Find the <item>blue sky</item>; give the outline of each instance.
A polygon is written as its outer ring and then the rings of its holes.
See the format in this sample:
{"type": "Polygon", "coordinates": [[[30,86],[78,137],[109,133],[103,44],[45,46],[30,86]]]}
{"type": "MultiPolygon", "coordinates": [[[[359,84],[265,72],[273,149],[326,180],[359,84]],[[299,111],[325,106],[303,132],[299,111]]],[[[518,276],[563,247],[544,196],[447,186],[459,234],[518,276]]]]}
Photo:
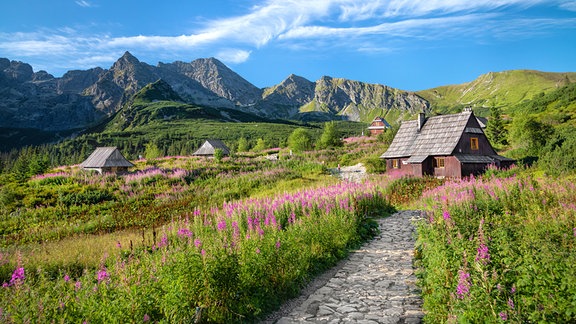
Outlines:
{"type": "Polygon", "coordinates": [[[125,51],[129,51],[142,61],[154,65],[159,62],[188,61],[204,57],[216,57],[256,86],[265,87],[277,84],[292,73],[314,81],[324,75],[382,84],[406,90],[418,90],[470,81],[484,73],[515,69],[531,69],[555,72],[576,72],[576,0],[276,0],[51,0],[16,0],[3,3],[0,12],[0,56],[29,63],[35,71],[44,70],[58,76],[71,69],[86,69],[98,66],[108,69],[125,51]]]}

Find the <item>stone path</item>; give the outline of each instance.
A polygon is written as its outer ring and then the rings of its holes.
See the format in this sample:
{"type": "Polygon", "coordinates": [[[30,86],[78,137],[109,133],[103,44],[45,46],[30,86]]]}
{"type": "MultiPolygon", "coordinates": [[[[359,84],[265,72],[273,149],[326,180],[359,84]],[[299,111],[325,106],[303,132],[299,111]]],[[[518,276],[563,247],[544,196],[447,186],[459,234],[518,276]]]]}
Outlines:
{"type": "Polygon", "coordinates": [[[344,166],[339,169],[338,168],[330,169],[331,173],[341,179],[346,180],[352,182],[361,182],[366,176],[366,167],[361,163],[351,166],[344,166]]]}
{"type": "Polygon", "coordinates": [[[420,217],[420,211],[401,211],[389,217],[378,220],[381,231],[380,235],[353,253],[337,267],[338,269],[326,283],[276,321],[277,324],[300,323],[420,323],[424,315],[421,308],[422,303],[419,290],[415,285],[416,280],[412,266],[412,259],[414,247],[414,227],[410,221],[420,217]]]}

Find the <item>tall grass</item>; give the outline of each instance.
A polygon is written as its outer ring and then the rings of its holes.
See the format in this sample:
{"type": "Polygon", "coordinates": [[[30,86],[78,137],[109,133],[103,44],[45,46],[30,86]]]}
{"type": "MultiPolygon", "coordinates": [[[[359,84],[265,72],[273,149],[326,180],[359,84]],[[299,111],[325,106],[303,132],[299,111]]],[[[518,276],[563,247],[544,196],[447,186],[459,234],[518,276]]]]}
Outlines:
{"type": "Polygon", "coordinates": [[[204,210],[195,207],[165,226],[147,248],[131,250],[120,243],[117,248],[122,252],[115,257],[103,256],[97,269],[87,270],[80,274],[63,271],[53,281],[40,269],[35,273],[30,273],[22,262],[16,265],[0,290],[0,322],[59,322],[128,322],[155,321],[178,322],[206,321],[211,322],[252,321],[278,306],[285,299],[296,295],[300,287],[316,273],[329,267],[346,255],[350,247],[375,234],[375,227],[368,215],[391,210],[378,187],[370,184],[341,183],[328,187],[283,194],[274,197],[225,203],[221,207],[204,210]]]}
{"type": "Polygon", "coordinates": [[[449,182],[437,188],[424,192],[421,207],[427,210],[428,219],[419,224],[417,250],[420,283],[423,289],[425,320],[432,322],[497,322],[502,321],[525,322],[575,322],[576,317],[576,186],[571,181],[512,176],[507,178],[471,179],[449,182]]]}

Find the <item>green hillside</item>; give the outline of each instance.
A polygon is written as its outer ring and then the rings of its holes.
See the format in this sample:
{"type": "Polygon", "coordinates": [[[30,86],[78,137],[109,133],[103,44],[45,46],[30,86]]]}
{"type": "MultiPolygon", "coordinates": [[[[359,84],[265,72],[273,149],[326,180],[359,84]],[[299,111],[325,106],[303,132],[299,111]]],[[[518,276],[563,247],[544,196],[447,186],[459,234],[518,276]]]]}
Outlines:
{"type": "Polygon", "coordinates": [[[495,106],[503,108],[503,112],[508,113],[507,109],[520,103],[530,100],[541,93],[547,93],[573,82],[576,82],[576,73],[572,72],[566,73],[554,73],[529,70],[514,70],[501,72],[492,72],[482,75],[473,81],[457,85],[448,85],[421,91],[416,93],[430,102],[433,111],[440,113],[458,112],[464,105],[479,108],[474,110],[480,115],[487,115],[489,107],[495,106]]]}
{"type": "Polygon", "coordinates": [[[531,114],[536,116],[540,121],[553,126],[564,124],[569,124],[576,127],[576,83],[572,83],[551,92],[537,94],[532,100],[520,103],[514,106],[510,109],[511,113],[517,116],[531,114]]]}

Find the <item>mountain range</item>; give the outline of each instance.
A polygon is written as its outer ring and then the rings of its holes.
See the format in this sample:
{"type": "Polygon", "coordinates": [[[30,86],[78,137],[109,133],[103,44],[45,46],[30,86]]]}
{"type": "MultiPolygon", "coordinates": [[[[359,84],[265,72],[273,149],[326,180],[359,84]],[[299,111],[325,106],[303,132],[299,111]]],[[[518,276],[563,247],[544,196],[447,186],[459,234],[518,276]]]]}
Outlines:
{"type": "Polygon", "coordinates": [[[156,67],[140,61],[127,51],[108,69],[98,68],[69,71],[61,77],[55,77],[44,71],[34,72],[29,64],[0,57],[0,128],[11,129],[34,129],[42,131],[68,131],[74,129],[80,130],[96,125],[114,116],[128,103],[135,94],[149,84],[162,80],[166,89],[175,92],[168,95],[184,103],[219,109],[235,110],[255,115],[259,118],[317,121],[338,119],[369,122],[376,116],[382,116],[394,123],[419,111],[448,110],[457,106],[467,105],[481,107],[512,105],[540,93],[550,91],[561,85],[576,81],[576,73],[548,73],[536,71],[510,71],[486,74],[471,82],[459,85],[439,87],[418,92],[410,92],[382,85],[325,76],[314,82],[296,75],[291,75],[277,85],[263,89],[256,87],[216,59],[210,58],[197,59],[191,62],[158,63],[156,67]]]}

